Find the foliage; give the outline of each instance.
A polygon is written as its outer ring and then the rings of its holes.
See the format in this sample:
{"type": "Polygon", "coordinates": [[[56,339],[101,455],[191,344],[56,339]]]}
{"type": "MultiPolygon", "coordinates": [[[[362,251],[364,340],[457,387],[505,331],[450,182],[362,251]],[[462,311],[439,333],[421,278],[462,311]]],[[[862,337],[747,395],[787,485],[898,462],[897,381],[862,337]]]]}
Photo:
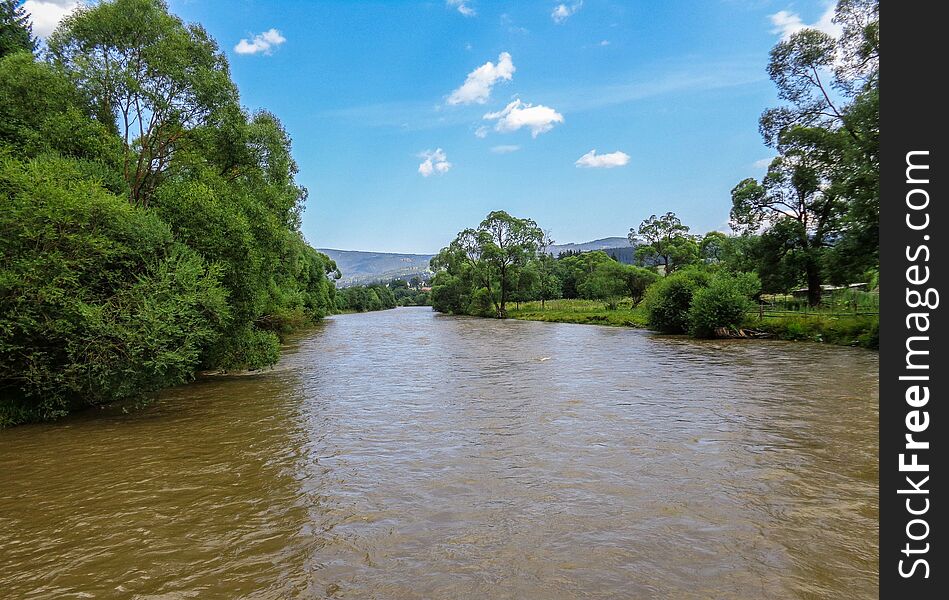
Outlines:
{"type": "Polygon", "coordinates": [[[879,315],[845,317],[813,316],[789,316],[763,319],[749,318],[745,323],[746,327],[767,333],[778,339],[789,340],[822,342],[840,345],[857,346],[872,349],[879,349],[879,315]]]}
{"type": "MultiPolygon", "coordinates": [[[[298,229],[307,191],[296,183],[290,136],[273,114],[263,111],[251,114],[241,108],[223,53],[200,26],[182,23],[160,0],[110,0],[83,7],[68,16],[49,39],[45,62],[24,51],[0,56],[0,381],[4,423],[59,416],[77,406],[147,396],[164,386],[186,381],[199,369],[255,369],[277,361],[281,336],[337,310],[337,292],[332,280],[341,276],[334,262],[307,245],[298,229]]],[[[394,295],[383,286],[374,292],[378,302],[394,306],[394,295]]]]}
{"type": "Polygon", "coordinates": [[[92,404],[141,395],[189,379],[199,363],[203,347],[215,340],[220,327],[230,319],[226,292],[220,284],[221,270],[175,240],[171,230],[154,214],[134,207],[90,181],[68,159],[42,158],[25,163],[7,158],[0,163],[0,187],[4,209],[0,213],[0,398],[6,412],[15,408],[16,419],[58,417],[78,404],[92,404]]]}
{"type": "Polygon", "coordinates": [[[372,284],[367,286],[360,285],[343,288],[337,291],[336,301],[338,311],[361,312],[382,310],[394,308],[398,305],[395,293],[387,286],[383,284],[372,284]]]}
{"type": "Polygon", "coordinates": [[[513,319],[539,321],[643,328],[647,326],[647,322],[644,309],[632,305],[628,302],[617,302],[616,309],[609,309],[603,302],[594,300],[555,299],[546,301],[543,307],[539,301],[528,302],[510,311],[509,317],[513,319]]]}
{"type": "Polygon", "coordinates": [[[657,273],[651,270],[630,265],[624,265],[612,260],[597,263],[592,273],[578,284],[578,292],[582,298],[606,300],[627,297],[635,304],[641,300],[648,286],[660,278],[657,273]]]}
{"type": "Polygon", "coordinates": [[[643,302],[646,312],[649,326],[664,333],[685,333],[690,329],[689,312],[695,292],[699,289],[708,285],[711,278],[709,272],[695,268],[690,268],[668,275],[649,287],[643,302]]]}
{"type": "Polygon", "coordinates": [[[486,306],[492,306],[496,318],[505,318],[507,314],[507,303],[517,293],[523,271],[535,256],[545,235],[533,220],[516,218],[503,211],[493,211],[474,229],[467,229],[459,233],[453,242],[432,259],[431,266],[437,274],[433,281],[433,306],[438,310],[459,313],[483,313],[486,306]],[[448,273],[443,277],[437,276],[442,272],[448,273]]]}
{"type": "Polygon", "coordinates": [[[836,283],[850,283],[879,264],[879,4],[877,0],[839,0],[834,19],[843,29],[843,35],[836,39],[823,32],[806,27],[777,44],[771,52],[768,72],[784,105],[766,110],[758,123],[766,143],[780,151],[762,182],[745,179],[733,189],[732,224],[740,231],[775,235],[757,247],[762,265],[780,270],[783,283],[769,282],[761,269],[764,287],[791,287],[788,278],[807,285],[810,304],[819,304],[821,285],[826,278],[836,283]]]}
{"type": "Polygon", "coordinates": [[[692,336],[703,338],[713,337],[718,328],[736,329],[742,324],[748,311],[755,306],[750,299],[760,291],[760,282],[755,274],[743,274],[733,275],[722,272],[714,275],[711,279],[708,286],[698,289],[694,293],[688,313],[689,332],[692,336]]]}
{"type": "Polygon", "coordinates": [[[652,215],[641,223],[638,230],[631,229],[628,237],[630,244],[640,243],[636,250],[636,256],[641,265],[650,260],[656,260],[666,274],[686,265],[696,262],[699,257],[699,247],[694,238],[688,234],[689,229],[672,211],[660,216],[652,215]]]}
{"type": "Polygon", "coordinates": [[[0,58],[22,51],[33,52],[36,44],[32,34],[32,27],[25,9],[18,0],[0,0],[0,58]]]}
{"type": "Polygon", "coordinates": [[[82,7],[67,16],[47,41],[49,56],[91,99],[97,117],[102,123],[116,128],[123,145],[123,173],[131,191],[131,200],[138,205],[147,206],[163,174],[170,166],[175,153],[193,130],[205,124],[218,108],[236,99],[236,89],[230,79],[226,59],[204,29],[198,25],[187,25],[169,12],[163,0],[114,0],[82,7]]]}
{"type": "Polygon", "coordinates": [[[99,180],[112,191],[122,194],[126,189],[121,174],[121,146],[108,128],[93,119],[90,105],[64,74],[47,64],[36,61],[31,53],[21,52],[0,59],[0,144],[13,154],[25,158],[52,153],[79,159],[75,166],[83,170],[90,178],[99,180]]]}

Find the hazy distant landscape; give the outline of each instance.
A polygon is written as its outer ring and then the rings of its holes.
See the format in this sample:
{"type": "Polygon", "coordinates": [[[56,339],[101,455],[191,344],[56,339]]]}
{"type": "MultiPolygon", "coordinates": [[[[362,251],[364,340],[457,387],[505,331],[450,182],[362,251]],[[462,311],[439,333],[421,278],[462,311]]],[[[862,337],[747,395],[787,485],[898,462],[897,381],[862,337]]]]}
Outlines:
{"type": "MultiPolygon", "coordinates": [[[[415,275],[426,281],[430,278],[429,263],[434,254],[407,254],[321,248],[317,249],[335,261],[344,276],[337,282],[340,287],[397,279],[410,279],[415,275]]],[[[625,264],[632,264],[634,248],[630,245],[626,237],[613,236],[581,243],[552,244],[548,249],[548,253],[555,256],[563,252],[584,252],[603,250],[625,264]]]]}

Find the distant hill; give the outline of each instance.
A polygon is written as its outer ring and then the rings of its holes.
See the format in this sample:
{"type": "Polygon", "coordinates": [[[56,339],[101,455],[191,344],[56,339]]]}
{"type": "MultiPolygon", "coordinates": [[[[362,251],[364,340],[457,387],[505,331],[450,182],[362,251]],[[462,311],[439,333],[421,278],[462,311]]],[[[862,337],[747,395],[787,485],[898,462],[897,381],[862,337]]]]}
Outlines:
{"type": "Polygon", "coordinates": [[[430,274],[428,270],[429,262],[433,255],[429,254],[402,254],[375,252],[326,249],[317,249],[335,261],[343,275],[338,285],[344,286],[371,283],[377,281],[386,281],[396,278],[409,279],[413,276],[418,276],[424,280],[429,278],[430,274]]]}
{"type": "Polygon", "coordinates": [[[548,248],[548,252],[556,257],[559,253],[569,251],[576,251],[585,252],[597,250],[605,250],[613,248],[630,248],[630,245],[626,237],[609,237],[582,243],[575,243],[559,244],[553,245],[548,248]]]}
{"type": "MultiPolygon", "coordinates": [[[[386,281],[397,278],[409,280],[415,275],[427,281],[431,275],[428,269],[432,254],[406,254],[328,249],[319,249],[335,261],[343,276],[338,284],[343,287],[351,285],[372,283],[378,281],[386,281]]],[[[632,264],[634,249],[625,237],[609,237],[588,242],[551,245],[547,251],[555,257],[561,252],[572,251],[587,252],[597,250],[603,250],[621,262],[628,264],[632,264]]]]}

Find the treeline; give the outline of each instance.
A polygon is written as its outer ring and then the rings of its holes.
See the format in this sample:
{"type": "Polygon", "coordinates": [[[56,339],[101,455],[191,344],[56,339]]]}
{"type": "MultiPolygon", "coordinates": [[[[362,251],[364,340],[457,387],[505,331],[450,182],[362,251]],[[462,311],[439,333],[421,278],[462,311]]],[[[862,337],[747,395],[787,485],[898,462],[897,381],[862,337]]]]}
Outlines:
{"type": "Polygon", "coordinates": [[[251,114],[242,107],[224,55],[202,26],[182,23],[161,0],[112,0],[80,8],[62,22],[39,54],[23,9],[10,0],[1,0],[0,5],[0,425],[59,416],[78,406],[135,398],[190,379],[196,370],[258,368],[277,361],[280,336],[336,310],[336,264],[306,244],[299,230],[306,190],[295,182],[297,167],[291,154],[291,140],[277,118],[264,110],[251,114]]]}
{"type": "Polygon", "coordinates": [[[564,298],[602,299],[613,309],[621,297],[635,305],[642,302],[652,328],[707,337],[717,329],[739,327],[752,299],[764,292],[783,293],[805,287],[810,305],[820,304],[823,284],[878,281],[879,159],[879,4],[872,0],[840,0],[834,19],[844,30],[839,40],[813,29],[804,29],[774,46],[768,70],[785,105],[765,111],[758,124],[767,144],[778,151],[763,180],[744,179],[732,191],[731,224],[737,236],[714,232],[695,237],[673,212],[651,216],[629,233],[639,267],[621,264],[603,252],[565,253],[556,259],[546,253],[553,241],[533,220],[516,218],[503,211],[492,212],[477,227],[464,230],[432,260],[432,304],[437,311],[505,318],[510,302],[564,298]]]}
{"type": "MultiPolygon", "coordinates": [[[[543,306],[548,299],[577,298],[605,301],[607,308],[615,310],[622,299],[645,307],[650,325],[660,331],[708,337],[718,328],[738,328],[751,305],[751,298],[760,293],[760,282],[755,274],[737,271],[734,266],[711,256],[713,244],[686,239],[693,246],[686,261],[681,256],[651,268],[622,264],[602,251],[564,254],[555,259],[545,251],[552,242],[533,220],[516,218],[502,211],[494,211],[478,227],[461,232],[452,243],[433,258],[432,305],[439,312],[505,318],[511,302],[540,301],[543,306]]],[[[641,260],[655,262],[663,246],[642,244],[637,250],[641,260]]],[[[683,227],[671,213],[664,218],[682,235],[683,227]]],[[[718,235],[710,235],[701,241],[719,240],[718,235]]],[[[644,222],[645,229],[653,225],[656,218],[644,222]]]]}
{"type": "Polygon", "coordinates": [[[415,277],[411,284],[401,279],[393,279],[388,284],[378,283],[345,287],[337,290],[336,299],[337,309],[342,312],[364,312],[390,309],[399,306],[430,306],[429,293],[421,289],[421,283],[415,277]]]}

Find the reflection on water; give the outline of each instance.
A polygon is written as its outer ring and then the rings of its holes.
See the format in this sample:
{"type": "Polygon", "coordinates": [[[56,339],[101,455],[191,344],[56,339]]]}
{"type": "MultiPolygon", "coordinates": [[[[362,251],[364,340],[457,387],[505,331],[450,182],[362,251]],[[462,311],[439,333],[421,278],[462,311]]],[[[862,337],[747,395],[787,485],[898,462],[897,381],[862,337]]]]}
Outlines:
{"type": "Polygon", "coordinates": [[[94,411],[66,421],[0,432],[0,587],[4,597],[255,598],[807,598],[874,597],[877,571],[877,355],[866,351],[801,343],[732,341],[700,342],[603,327],[446,317],[416,308],[334,317],[292,344],[277,369],[260,375],[206,380],[168,392],[153,407],[128,415],[94,411]]]}

